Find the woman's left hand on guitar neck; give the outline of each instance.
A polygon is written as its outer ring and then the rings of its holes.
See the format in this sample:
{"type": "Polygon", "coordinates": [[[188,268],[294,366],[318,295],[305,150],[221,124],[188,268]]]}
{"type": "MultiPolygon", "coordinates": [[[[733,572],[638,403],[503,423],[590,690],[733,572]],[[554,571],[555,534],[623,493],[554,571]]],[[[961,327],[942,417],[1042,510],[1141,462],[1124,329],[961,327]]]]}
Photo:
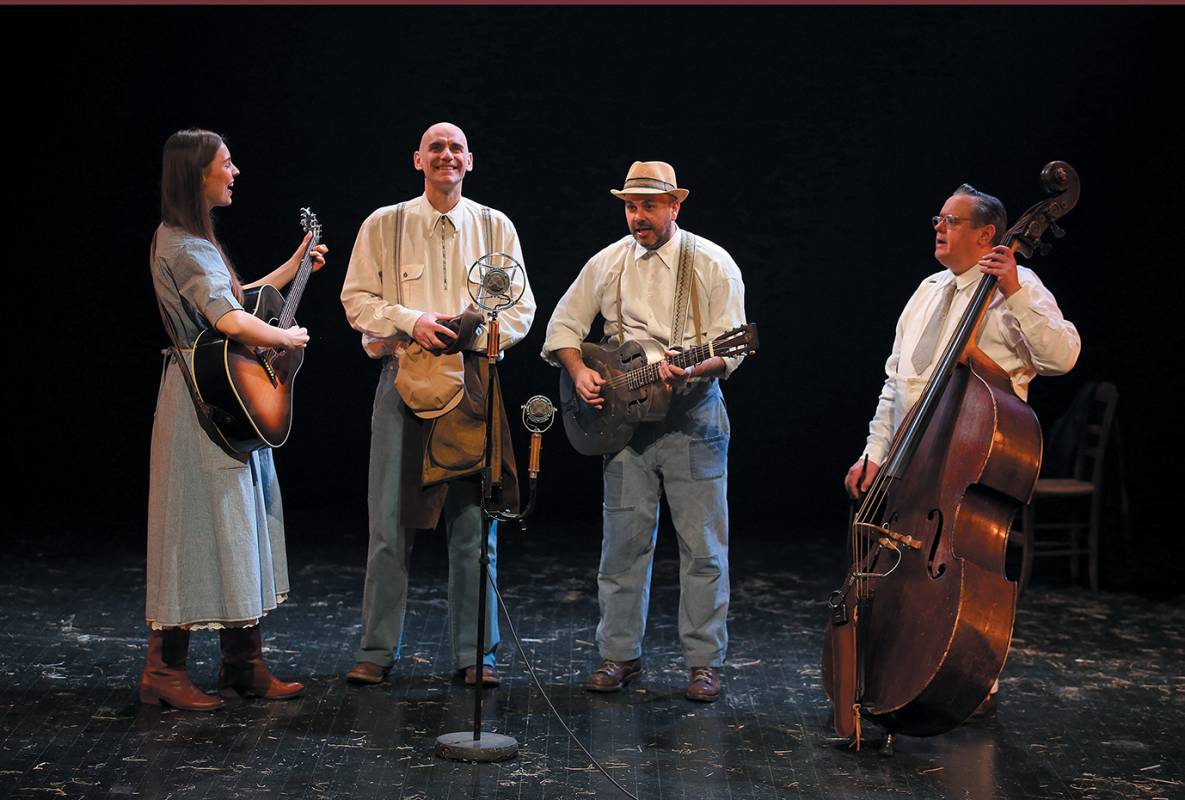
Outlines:
{"type": "MultiPolygon", "coordinates": [[[[291,257],[270,273],[262,278],[244,286],[244,289],[256,288],[268,283],[281,291],[294,278],[299,267],[312,236],[310,231],[302,240],[291,257]]],[[[319,270],[325,265],[328,247],[322,243],[311,249],[312,267],[313,273],[319,270]]]]}

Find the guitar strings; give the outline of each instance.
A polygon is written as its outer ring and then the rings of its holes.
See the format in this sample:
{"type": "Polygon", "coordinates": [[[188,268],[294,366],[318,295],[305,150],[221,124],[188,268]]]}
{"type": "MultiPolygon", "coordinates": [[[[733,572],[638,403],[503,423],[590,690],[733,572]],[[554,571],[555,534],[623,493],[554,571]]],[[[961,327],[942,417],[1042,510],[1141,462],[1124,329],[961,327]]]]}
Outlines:
{"type": "Polygon", "coordinates": [[[676,356],[623,373],[606,381],[607,385],[615,389],[632,383],[637,386],[644,385],[654,381],[657,377],[657,369],[659,363],[670,363],[681,368],[705,360],[714,349],[719,350],[725,349],[728,345],[714,342],[709,345],[699,345],[680,353],[676,356]]]}

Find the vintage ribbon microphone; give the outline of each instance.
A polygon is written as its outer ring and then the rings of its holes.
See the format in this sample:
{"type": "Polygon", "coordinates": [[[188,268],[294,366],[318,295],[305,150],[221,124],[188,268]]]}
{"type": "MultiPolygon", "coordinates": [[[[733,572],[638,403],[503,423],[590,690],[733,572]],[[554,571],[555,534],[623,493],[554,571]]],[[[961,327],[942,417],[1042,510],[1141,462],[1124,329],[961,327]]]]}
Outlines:
{"type": "Polygon", "coordinates": [[[533,396],[522,407],[523,423],[532,434],[529,465],[530,489],[528,502],[521,512],[513,513],[494,506],[494,493],[502,484],[501,460],[494,458],[494,438],[501,431],[501,420],[495,418],[494,386],[501,387],[497,379],[497,366],[500,354],[499,313],[514,306],[521,298],[526,286],[525,271],[515,258],[503,253],[489,253],[476,260],[468,272],[468,289],[473,302],[487,313],[488,343],[486,353],[488,364],[485,382],[486,409],[485,420],[485,466],[482,472],[482,508],[484,533],[481,544],[478,595],[478,625],[476,643],[474,722],[472,730],[444,734],[436,738],[435,754],[451,760],[487,762],[506,760],[518,753],[518,742],[511,736],[482,732],[482,699],[490,533],[496,533],[498,522],[518,521],[521,525],[534,508],[541,458],[542,436],[554,419],[555,407],[547,397],[533,396]]]}
{"type": "Polygon", "coordinates": [[[533,511],[536,499],[537,479],[541,471],[542,434],[552,426],[557,408],[550,399],[542,395],[534,395],[522,407],[522,421],[525,428],[531,433],[528,465],[529,485],[528,503],[519,514],[511,514],[502,510],[492,512],[494,517],[500,521],[518,521],[521,531],[525,532],[527,528],[526,519],[533,511]]]}
{"type": "Polygon", "coordinates": [[[546,431],[552,425],[556,411],[556,407],[548,397],[541,395],[537,395],[530,398],[522,407],[524,427],[531,432],[530,458],[528,471],[532,489],[531,499],[533,503],[535,482],[541,470],[542,433],[546,431]]]}

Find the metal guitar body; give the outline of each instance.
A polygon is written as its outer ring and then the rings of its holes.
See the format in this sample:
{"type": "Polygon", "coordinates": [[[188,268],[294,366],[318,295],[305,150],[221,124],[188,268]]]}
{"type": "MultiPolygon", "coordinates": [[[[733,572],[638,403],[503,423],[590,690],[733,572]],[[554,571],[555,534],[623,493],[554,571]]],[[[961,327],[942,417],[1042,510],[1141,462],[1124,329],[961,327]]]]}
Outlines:
{"type": "Polygon", "coordinates": [[[670,391],[660,383],[644,383],[634,386],[628,381],[619,386],[611,386],[609,381],[665,359],[665,347],[654,339],[629,340],[616,348],[589,343],[582,344],[582,359],[607,382],[601,391],[606,403],[598,410],[580,399],[566,370],[561,370],[560,388],[561,408],[566,433],[574,448],[583,455],[600,455],[619,451],[628,444],[637,425],[642,422],[662,420],[670,406],[670,391]]]}

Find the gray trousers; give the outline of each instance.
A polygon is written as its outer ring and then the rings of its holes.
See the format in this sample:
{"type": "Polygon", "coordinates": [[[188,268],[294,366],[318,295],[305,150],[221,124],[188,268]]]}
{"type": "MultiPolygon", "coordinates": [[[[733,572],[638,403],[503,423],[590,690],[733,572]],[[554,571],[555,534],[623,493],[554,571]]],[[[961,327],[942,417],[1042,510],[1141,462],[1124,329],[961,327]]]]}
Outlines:
{"type": "Polygon", "coordinates": [[[604,460],[603,546],[598,576],[598,594],[601,616],[596,635],[601,657],[619,661],[640,658],[647,619],[654,549],[657,537],[660,497],[666,495],[677,534],[680,559],[680,596],[677,625],[687,666],[723,666],[727,647],[726,621],[729,599],[727,481],[727,452],[730,429],[718,381],[696,385],[689,393],[674,398],[671,411],[663,422],[640,425],[629,446],[604,460]]]}
{"type": "MultiPolygon", "coordinates": [[[[400,525],[401,456],[405,415],[410,413],[393,387],[397,360],[388,358],[380,375],[373,408],[368,493],[369,523],[369,545],[362,606],[363,634],[355,659],[387,667],[393,664],[401,648],[408,589],[408,566],[416,531],[400,525]]],[[[449,557],[448,596],[451,646],[456,668],[461,669],[476,664],[479,562],[482,531],[480,484],[472,480],[450,481],[443,512],[449,557]]],[[[487,585],[487,597],[484,663],[494,665],[499,636],[496,599],[492,586],[487,585]]],[[[496,581],[496,523],[490,527],[490,581],[496,581]]]]}

